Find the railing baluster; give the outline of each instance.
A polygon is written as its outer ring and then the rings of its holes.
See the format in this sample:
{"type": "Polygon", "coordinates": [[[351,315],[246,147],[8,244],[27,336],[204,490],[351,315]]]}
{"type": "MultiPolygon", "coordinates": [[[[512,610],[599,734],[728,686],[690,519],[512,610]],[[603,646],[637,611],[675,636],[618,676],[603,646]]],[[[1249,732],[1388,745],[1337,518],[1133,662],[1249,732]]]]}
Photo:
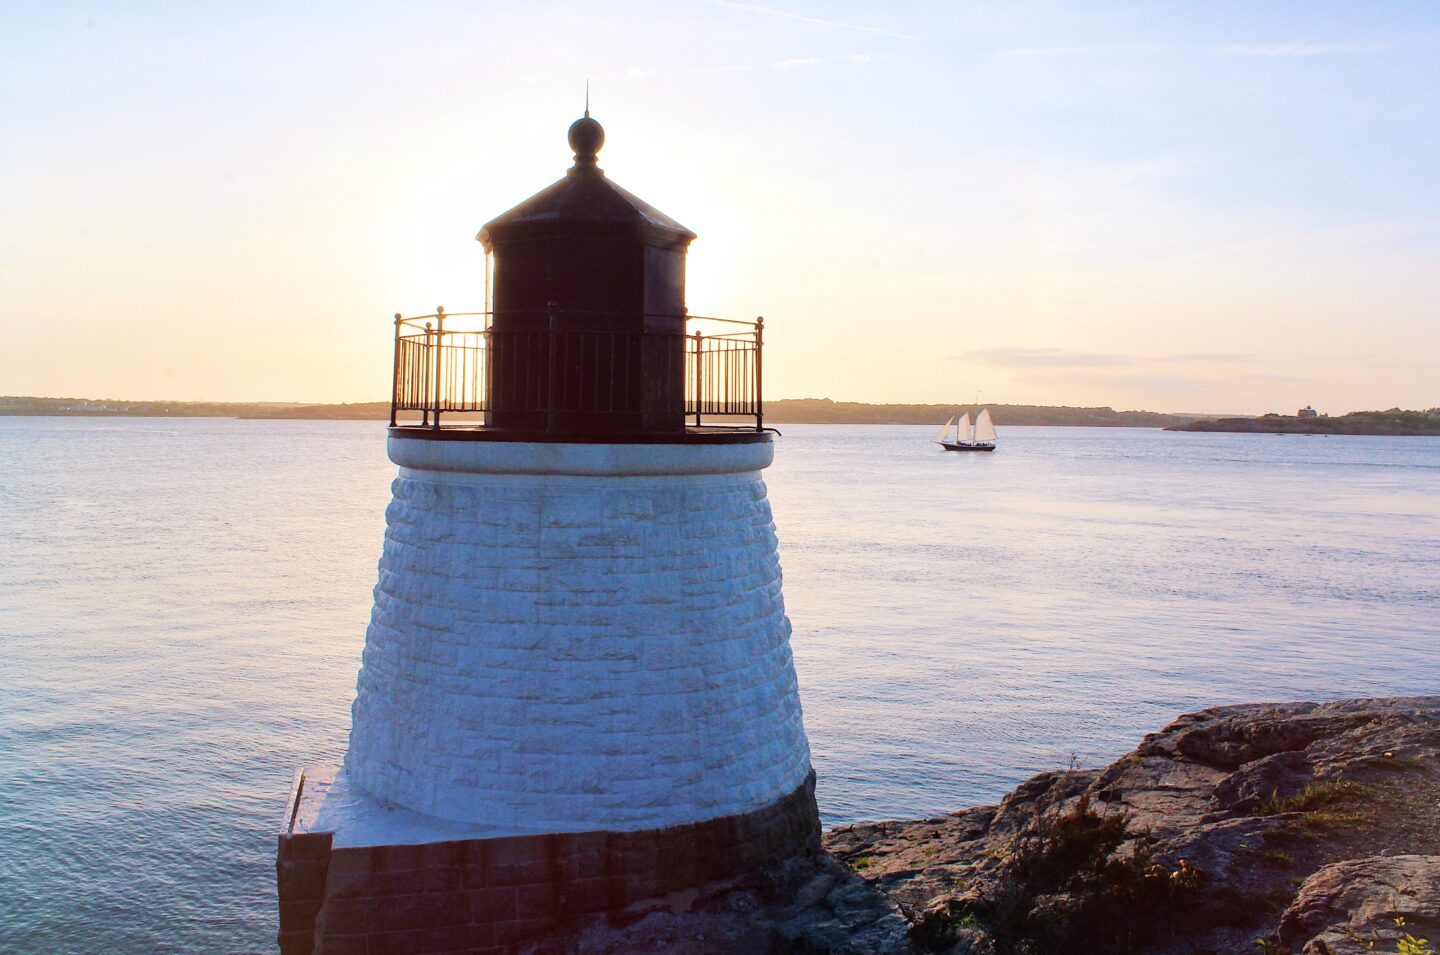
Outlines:
{"type": "Polygon", "coordinates": [[[704,391],[705,375],[703,370],[704,342],[702,334],[697,330],[695,334],[697,361],[697,377],[696,384],[697,402],[695,412],[695,425],[698,429],[701,425],[704,401],[704,391]]]}
{"type": "Polygon", "coordinates": [[[436,314],[437,327],[434,341],[435,347],[434,363],[435,371],[435,379],[433,384],[434,412],[432,427],[437,430],[440,426],[442,385],[441,370],[441,363],[443,355],[444,321],[444,307],[437,307],[436,314]]]}
{"type": "Polygon", "coordinates": [[[763,377],[762,369],[763,345],[763,316],[757,316],[755,329],[754,392],[755,398],[754,411],[756,419],[756,431],[763,430],[763,405],[761,392],[763,377]]]}
{"type": "Polygon", "coordinates": [[[422,427],[429,427],[429,408],[431,355],[430,351],[433,336],[432,323],[426,321],[425,326],[425,333],[421,375],[421,385],[422,399],[419,404],[422,412],[422,427]]]}

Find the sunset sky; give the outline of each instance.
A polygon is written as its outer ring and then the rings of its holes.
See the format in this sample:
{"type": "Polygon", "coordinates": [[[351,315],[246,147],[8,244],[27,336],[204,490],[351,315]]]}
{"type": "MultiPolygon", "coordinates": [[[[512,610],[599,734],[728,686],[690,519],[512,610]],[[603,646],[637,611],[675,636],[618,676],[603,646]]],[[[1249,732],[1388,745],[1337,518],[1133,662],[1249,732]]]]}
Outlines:
{"type": "Polygon", "coordinates": [[[691,312],[767,319],[766,396],[878,401],[993,401],[1252,413],[1440,406],[1440,3],[892,3],[700,0],[641,3],[10,3],[0,17],[0,394],[169,399],[375,401],[387,395],[392,314],[479,308],[483,292],[479,225],[560,177],[570,162],[564,131],[582,109],[586,76],[608,138],[600,163],[611,177],[700,234],[690,251],[691,312]]]}

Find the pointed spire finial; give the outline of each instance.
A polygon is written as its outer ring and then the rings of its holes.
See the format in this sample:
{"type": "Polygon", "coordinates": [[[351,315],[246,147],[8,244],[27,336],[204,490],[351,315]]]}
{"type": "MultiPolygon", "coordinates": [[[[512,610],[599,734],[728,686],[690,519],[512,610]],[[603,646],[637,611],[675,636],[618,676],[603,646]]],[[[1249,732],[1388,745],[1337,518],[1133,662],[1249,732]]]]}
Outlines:
{"type": "Polygon", "coordinates": [[[587,77],[586,90],[586,105],[584,116],[571,124],[568,134],[568,141],[574,152],[575,166],[571,168],[572,173],[587,171],[599,172],[596,164],[598,152],[604,143],[605,137],[603,128],[599,122],[591,117],[589,107],[589,82],[587,77]]]}

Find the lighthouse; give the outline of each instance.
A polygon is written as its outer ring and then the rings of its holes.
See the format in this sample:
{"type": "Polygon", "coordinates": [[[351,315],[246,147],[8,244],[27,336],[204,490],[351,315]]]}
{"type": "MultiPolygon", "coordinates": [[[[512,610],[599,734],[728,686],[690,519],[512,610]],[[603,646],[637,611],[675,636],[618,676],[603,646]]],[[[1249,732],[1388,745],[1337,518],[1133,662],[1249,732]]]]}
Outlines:
{"type": "Polygon", "coordinates": [[[486,224],[478,234],[487,259],[485,306],[478,312],[396,316],[389,458],[398,466],[343,765],[298,772],[282,821],[277,864],[282,952],[521,952],[538,945],[562,952],[583,926],[679,893],[731,882],[818,850],[820,827],[784,608],[774,526],[762,474],[775,453],[762,413],[763,322],[691,317],[685,303],[685,261],[694,233],[611,181],[597,163],[605,132],[588,111],[568,129],[574,161],[562,179],[486,224]]]}

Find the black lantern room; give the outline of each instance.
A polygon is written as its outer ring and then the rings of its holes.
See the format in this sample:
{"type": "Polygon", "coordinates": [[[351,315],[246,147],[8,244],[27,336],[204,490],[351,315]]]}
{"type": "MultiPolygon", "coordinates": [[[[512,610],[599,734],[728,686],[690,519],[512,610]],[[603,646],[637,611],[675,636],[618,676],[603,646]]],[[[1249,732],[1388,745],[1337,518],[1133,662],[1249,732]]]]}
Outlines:
{"type": "Polygon", "coordinates": [[[696,433],[705,415],[754,418],[752,432],[760,430],[760,323],[690,318],[685,301],[685,255],[696,234],[608,179],[596,162],[606,134],[588,110],[568,128],[574,162],[562,179],[484,225],[477,236],[493,262],[490,311],[463,316],[442,311],[416,320],[397,316],[395,410],[421,411],[423,428],[439,432],[441,413],[483,412],[483,423],[471,437],[522,440],[664,440],[696,433]],[[482,328],[457,329],[456,319],[479,316],[482,328]]]}
{"type": "Polygon", "coordinates": [[[575,162],[563,179],[486,224],[477,237],[493,257],[491,426],[528,429],[542,427],[553,412],[558,431],[671,432],[684,430],[685,255],[694,233],[609,180],[596,162],[605,131],[587,112],[568,129],[575,162]],[[552,401],[548,379],[551,366],[559,375],[552,401]],[[562,351],[553,360],[543,342],[562,351]]]}

